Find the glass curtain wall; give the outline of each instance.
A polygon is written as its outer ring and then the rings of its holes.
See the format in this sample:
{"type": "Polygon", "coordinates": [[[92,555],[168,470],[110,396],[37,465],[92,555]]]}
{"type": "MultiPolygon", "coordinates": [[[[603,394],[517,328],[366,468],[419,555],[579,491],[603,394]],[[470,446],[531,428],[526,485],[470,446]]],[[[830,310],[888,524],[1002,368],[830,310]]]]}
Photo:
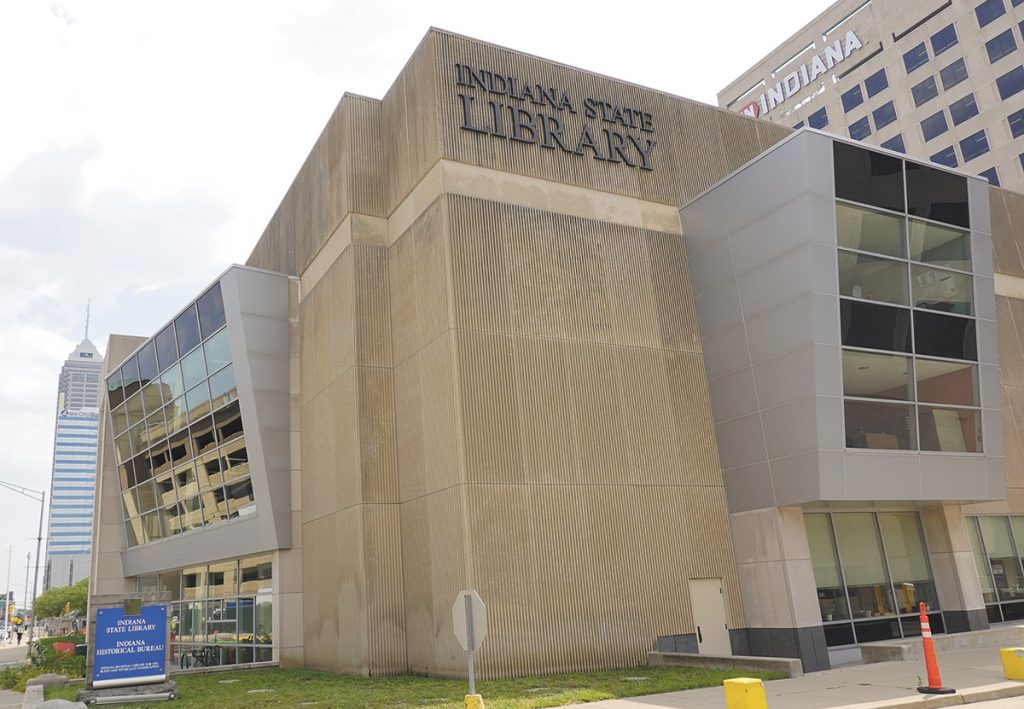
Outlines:
{"type": "Polygon", "coordinates": [[[943,624],[919,518],[914,511],[806,513],[805,520],[821,616],[828,646],[835,646],[920,635],[918,603],[925,602],[933,632],[943,632],[943,624]]]}
{"type": "Polygon", "coordinates": [[[171,642],[174,664],[180,668],[244,664],[271,661],[273,640],[272,629],[272,556],[268,554],[171,571],[152,576],[137,577],[138,592],[167,592],[171,598],[172,615],[171,642]]]}
{"type": "Polygon", "coordinates": [[[850,448],[967,452],[982,453],[982,442],[973,284],[966,178],[846,144],[835,143],[835,162],[838,265],[843,354],[846,444],[850,448]]]}
{"type": "Polygon", "coordinates": [[[980,516],[967,518],[967,527],[989,622],[1014,621],[1024,619],[1024,572],[1020,554],[1024,547],[1024,516],[980,516]]]}

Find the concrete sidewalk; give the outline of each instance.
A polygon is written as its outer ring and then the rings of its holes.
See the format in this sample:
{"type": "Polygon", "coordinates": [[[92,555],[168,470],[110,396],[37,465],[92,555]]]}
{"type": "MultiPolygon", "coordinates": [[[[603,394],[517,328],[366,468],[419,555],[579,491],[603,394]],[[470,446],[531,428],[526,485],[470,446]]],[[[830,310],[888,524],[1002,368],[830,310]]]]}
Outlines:
{"type": "MultiPolygon", "coordinates": [[[[947,703],[940,697],[919,694],[915,688],[925,682],[926,672],[923,661],[915,660],[846,666],[797,678],[773,681],[765,683],[769,709],[882,709],[887,707],[952,706],[963,704],[965,699],[976,701],[1019,695],[1024,708],[1024,682],[1008,682],[1003,676],[998,647],[941,653],[938,658],[944,686],[958,689],[958,696],[947,703]]],[[[720,687],[574,705],[579,709],[649,709],[656,707],[695,709],[725,709],[724,690],[720,687]]]]}

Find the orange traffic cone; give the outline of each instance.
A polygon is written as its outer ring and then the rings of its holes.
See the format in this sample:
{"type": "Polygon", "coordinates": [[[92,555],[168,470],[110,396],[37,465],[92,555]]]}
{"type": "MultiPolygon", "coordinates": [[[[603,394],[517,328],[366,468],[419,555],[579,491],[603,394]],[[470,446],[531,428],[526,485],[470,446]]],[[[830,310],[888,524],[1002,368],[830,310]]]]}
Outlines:
{"type": "Polygon", "coordinates": [[[937,661],[930,627],[925,608],[925,604],[921,602],[919,606],[923,647],[928,678],[928,686],[916,688],[919,693],[930,694],[953,694],[957,690],[943,687],[937,661]]]}

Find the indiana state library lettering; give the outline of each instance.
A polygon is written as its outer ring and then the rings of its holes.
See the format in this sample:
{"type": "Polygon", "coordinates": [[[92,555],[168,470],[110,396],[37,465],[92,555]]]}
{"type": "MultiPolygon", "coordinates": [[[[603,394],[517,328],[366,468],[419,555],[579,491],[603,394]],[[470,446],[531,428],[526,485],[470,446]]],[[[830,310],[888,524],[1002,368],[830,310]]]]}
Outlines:
{"type": "Polygon", "coordinates": [[[646,170],[653,170],[652,153],[657,144],[652,114],[639,108],[590,97],[578,98],[559,89],[462,64],[455,64],[456,85],[462,89],[473,90],[477,95],[461,90],[458,95],[462,111],[461,129],[519,143],[536,144],[541,147],[646,170]],[[584,121],[570,120],[569,116],[580,116],[584,121]]]}

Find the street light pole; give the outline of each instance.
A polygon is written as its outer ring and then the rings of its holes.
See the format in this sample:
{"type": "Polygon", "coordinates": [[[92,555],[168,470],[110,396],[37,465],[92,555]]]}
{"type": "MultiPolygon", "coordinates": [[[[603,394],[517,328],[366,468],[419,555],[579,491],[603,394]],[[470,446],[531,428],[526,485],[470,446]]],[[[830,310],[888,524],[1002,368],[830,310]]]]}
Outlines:
{"type": "Polygon", "coordinates": [[[9,551],[6,580],[6,586],[4,593],[5,604],[4,635],[5,639],[9,639],[10,635],[10,624],[11,582],[11,562],[13,550],[13,546],[9,545],[9,551]]]}
{"type": "MultiPolygon", "coordinates": [[[[36,621],[35,603],[36,599],[36,586],[38,579],[43,523],[45,511],[45,492],[35,490],[18,485],[0,481],[1,486],[40,502],[40,513],[37,540],[35,573],[32,591],[32,623],[29,627],[29,642],[33,641],[36,621]]],[[[26,586],[28,580],[26,572],[26,586]]],[[[28,594],[26,588],[26,602],[28,594]]]]}

